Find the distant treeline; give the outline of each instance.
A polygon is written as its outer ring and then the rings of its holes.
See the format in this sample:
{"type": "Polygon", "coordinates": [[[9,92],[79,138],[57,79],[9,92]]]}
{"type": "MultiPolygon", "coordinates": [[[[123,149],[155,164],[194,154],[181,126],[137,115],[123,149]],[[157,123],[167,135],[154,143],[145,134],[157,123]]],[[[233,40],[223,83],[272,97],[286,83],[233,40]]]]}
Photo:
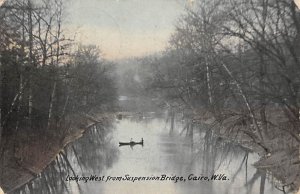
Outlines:
{"type": "Polygon", "coordinates": [[[66,36],[64,24],[64,6],[62,0],[46,1],[18,0],[7,0],[0,8],[0,102],[1,116],[0,135],[5,136],[14,134],[19,131],[27,129],[34,130],[51,130],[58,129],[63,126],[67,117],[74,114],[85,114],[96,113],[113,110],[117,98],[114,80],[113,64],[103,60],[99,50],[96,46],[88,46],[78,45],[71,39],[66,36]]]}

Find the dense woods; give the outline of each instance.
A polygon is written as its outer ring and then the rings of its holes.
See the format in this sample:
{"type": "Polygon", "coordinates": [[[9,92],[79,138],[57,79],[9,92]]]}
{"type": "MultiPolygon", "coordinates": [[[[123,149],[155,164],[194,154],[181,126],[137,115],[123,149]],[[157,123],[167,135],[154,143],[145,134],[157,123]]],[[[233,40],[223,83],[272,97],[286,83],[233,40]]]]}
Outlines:
{"type": "MultiPolygon", "coordinates": [[[[62,0],[45,1],[19,0],[7,0],[0,7],[0,114],[0,182],[2,189],[6,192],[10,192],[23,185],[40,174],[44,177],[41,173],[51,162],[56,161],[61,164],[67,164],[72,171],[68,157],[62,152],[66,145],[82,136],[82,133],[98,124],[97,134],[105,137],[105,130],[99,131],[109,125],[111,121],[107,113],[116,111],[117,93],[115,83],[114,64],[103,59],[100,49],[96,46],[79,44],[73,39],[73,35],[68,31],[64,5],[62,0]]],[[[101,143],[104,139],[96,139],[101,143]]],[[[33,191],[32,185],[28,190],[33,191]]]]}
{"type": "Polygon", "coordinates": [[[95,46],[78,45],[66,31],[64,18],[65,18],[63,0],[47,1],[16,0],[18,1],[6,1],[0,8],[0,40],[0,66],[1,74],[0,79],[1,97],[1,120],[0,131],[3,137],[8,137],[18,133],[20,131],[63,131],[66,122],[70,122],[70,117],[76,114],[82,115],[98,113],[114,109],[114,105],[117,98],[113,79],[114,71],[113,65],[102,58],[100,50],[95,46]]]}
{"type": "Polygon", "coordinates": [[[163,56],[152,60],[150,65],[154,73],[149,79],[152,83],[150,86],[163,96],[170,106],[192,116],[195,120],[206,117],[214,118],[216,122],[221,123],[231,118],[231,126],[239,125],[244,133],[261,146],[267,153],[272,148],[266,143],[271,139],[275,138],[275,134],[282,133],[290,137],[291,142],[299,142],[299,127],[300,121],[299,113],[300,91],[299,34],[300,16],[299,11],[294,2],[283,0],[265,0],[233,1],[219,0],[217,1],[201,1],[195,3],[179,21],[176,27],[176,31],[170,41],[170,46],[163,56]]]}

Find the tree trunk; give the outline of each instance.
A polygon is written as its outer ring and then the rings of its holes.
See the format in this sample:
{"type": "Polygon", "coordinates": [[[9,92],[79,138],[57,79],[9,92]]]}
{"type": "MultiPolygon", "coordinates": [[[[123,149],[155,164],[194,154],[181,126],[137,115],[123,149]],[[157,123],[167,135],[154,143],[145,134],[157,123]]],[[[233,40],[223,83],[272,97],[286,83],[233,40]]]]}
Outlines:
{"type": "MultiPolygon", "coordinates": [[[[261,95],[260,100],[260,114],[262,125],[262,135],[264,136],[268,136],[267,122],[266,115],[266,99],[265,94],[266,90],[265,83],[266,67],[266,63],[264,51],[262,52],[260,52],[260,72],[259,76],[260,88],[261,95]]],[[[262,19],[263,17],[262,26],[262,30],[261,41],[263,45],[266,41],[265,39],[266,27],[266,20],[268,12],[268,0],[263,0],[263,8],[262,19]]]]}
{"type": "Polygon", "coordinates": [[[3,130],[2,123],[2,113],[1,115],[2,111],[2,65],[0,60],[0,146],[1,144],[3,130]]]}
{"type": "Polygon", "coordinates": [[[212,108],[213,106],[212,88],[211,83],[211,74],[209,64],[207,57],[208,56],[205,56],[205,60],[206,72],[207,85],[208,91],[209,107],[212,108]]]}
{"type": "Polygon", "coordinates": [[[55,80],[53,87],[51,97],[48,116],[47,130],[50,129],[52,117],[53,117],[53,109],[55,101],[56,89],[57,82],[55,80]]]}
{"type": "Polygon", "coordinates": [[[28,106],[28,110],[29,126],[32,127],[32,121],[33,103],[33,84],[32,73],[34,65],[33,60],[33,30],[32,11],[32,5],[31,0],[29,0],[27,1],[28,17],[29,41],[29,64],[30,68],[29,83],[29,87],[28,106]]]}
{"type": "Polygon", "coordinates": [[[260,190],[260,194],[264,194],[265,188],[266,174],[266,172],[262,172],[264,173],[261,175],[260,190]]]}
{"type": "Polygon", "coordinates": [[[221,63],[223,67],[234,82],[234,83],[236,86],[243,99],[246,106],[252,119],[254,127],[258,134],[260,139],[259,140],[259,141],[263,141],[263,138],[261,130],[258,125],[255,115],[254,111],[252,109],[247,97],[238,81],[236,80],[231,71],[230,71],[225,63],[221,62],[221,63]]]}

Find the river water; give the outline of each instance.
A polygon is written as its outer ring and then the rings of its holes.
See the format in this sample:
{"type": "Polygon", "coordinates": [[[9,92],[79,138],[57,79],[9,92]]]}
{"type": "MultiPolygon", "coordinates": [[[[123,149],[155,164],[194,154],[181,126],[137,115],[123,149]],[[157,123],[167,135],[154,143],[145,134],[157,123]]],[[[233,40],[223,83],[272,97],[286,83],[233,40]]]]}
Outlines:
{"type": "MultiPolygon", "coordinates": [[[[192,136],[187,136],[183,133],[179,135],[183,127],[177,123],[174,130],[170,132],[170,126],[162,119],[135,119],[124,119],[116,122],[112,132],[105,132],[105,129],[99,133],[94,129],[67,149],[67,156],[72,167],[73,171],[68,170],[64,171],[55,167],[45,175],[46,184],[41,181],[36,180],[33,185],[36,193],[61,193],[108,194],[223,194],[238,194],[259,193],[272,194],[281,193],[272,183],[272,176],[265,173],[257,171],[252,165],[258,158],[255,153],[249,153],[240,147],[229,142],[214,138],[212,134],[201,132],[201,130],[195,130],[192,136]],[[133,182],[129,180],[113,181],[113,178],[106,182],[107,177],[157,177],[161,178],[162,174],[171,177],[182,177],[183,181],[165,180],[142,180],[133,182]],[[84,176],[96,175],[100,177],[104,177],[102,181],[89,181],[85,183],[84,181],[66,181],[67,176],[71,177],[75,175],[84,176]],[[119,141],[129,141],[131,138],[136,141],[144,138],[144,145],[126,146],[118,146],[119,141]],[[211,180],[211,175],[221,175],[226,176],[226,180],[211,180]],[[190,177],[208,177],[208,180],[188,180],[190,177]],[[53,177],[53,170],[56,171],[56,178],[51,179],[53,177]],[[41,192],[46,189],[48,192],[41,192]],[[100,133],[106,133],[104,136],[100,133]]],[[[30,193],[34,193],[32,188],[30,193]]],[[[59,164],[63,168],[63,164],[59,164]]]]}

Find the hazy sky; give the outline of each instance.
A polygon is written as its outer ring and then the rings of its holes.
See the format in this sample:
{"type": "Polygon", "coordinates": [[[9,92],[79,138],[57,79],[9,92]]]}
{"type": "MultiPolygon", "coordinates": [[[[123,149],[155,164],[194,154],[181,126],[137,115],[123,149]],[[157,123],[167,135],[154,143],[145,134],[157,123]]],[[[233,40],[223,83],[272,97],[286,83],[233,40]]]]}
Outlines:
{"type": "Polygon", "coordinates": [[[174,29],[174,25],[179,17],[183,12],[187,2],[192,0],[70,0],[70,5],[68,5],[69,23],[73,28],[79,32],[76,39],[86,44],[94,44],[99,45],[103,52],[105,58],[110,59],[117,59],[135,56],[140,56],[160,51],[164,49],[168,41],[170,35],[174,29]]]}
{"type": "MultiPolygon", "coordinates": [[[[118,59],[143,55],[150,54],[164,50],[170,36],[174,29],[174,26],[178,18],[184,11],[185,7],[195,0],[68,0],[66,4],[68,15],[68,24],[73,33],[77,31],[77,40],[85,44],[97,44],[101,49],[106,59],[118,59]]],[[[294,0],[299,5],[300,5],[300,0],[294,0]]],[[[0,0],[0,5],[2,4],[4,0],[0,0]]]]}

